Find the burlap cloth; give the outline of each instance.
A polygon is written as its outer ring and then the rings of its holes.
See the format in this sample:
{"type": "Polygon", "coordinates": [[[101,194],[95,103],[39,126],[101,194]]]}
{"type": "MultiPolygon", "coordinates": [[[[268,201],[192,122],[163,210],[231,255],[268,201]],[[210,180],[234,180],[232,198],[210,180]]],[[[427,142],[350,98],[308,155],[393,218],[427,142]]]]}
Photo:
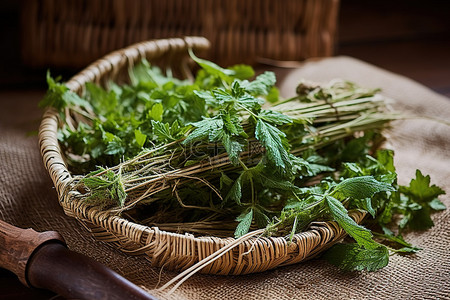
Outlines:
{"type": "MultiPolygon", "coordinates": [[[[424,249],[416,255],[404,257],[398,255],[391,257],[389,266],[375,273],[357,272],[345,273],[319,259],[262,273],[242,276],[214,276],[197,274],[187,281],[169,298],[165,292],[154,292],[159,298],[194,299],[412,299],[450,299],[450,210],[432,215],[435,225],[430,231],[407,234],[405,239],[424,249]]],[[[35,107],[43,92],[9,93],[2,92],[0,106],[0,165],[0,218],[17,226],[30,227],[40,231],[56,230],[64,236],[70,249],[83,253],[105,264],[137,284],[153,289],[159,282],[165,283],[177,273],[151,268],[144,257],[129,257],[110,247],[94,240],[77,221],[64,215],[49,177],[41,160],[36,136],[26,136],[29,131],[36,130],[42,112],[35,107]]],[[[367,87],[381,87],[384,94],[397,100],[396,108],[423,115],[437,116],[450,121],[450,100],[433,92],[413,81],[347,57],[336,57],[314,62],[307,62],[301,68],[289,72],[283,71],[282,95],[292,95],[296,85],[301,78],[318,81],[325,81],[335,78],[342,78],[354,81],[367,87]]],[[[396,165],[400,184],[407,184],[414,174],[417,167],[425,174],[430,174],[433,182],[446,189],[447,195],[440,199],[450,208],[450,128],[429,120],[414,120],[395,123],[391,141],[393,148],[396,152],[396,165]]]]}

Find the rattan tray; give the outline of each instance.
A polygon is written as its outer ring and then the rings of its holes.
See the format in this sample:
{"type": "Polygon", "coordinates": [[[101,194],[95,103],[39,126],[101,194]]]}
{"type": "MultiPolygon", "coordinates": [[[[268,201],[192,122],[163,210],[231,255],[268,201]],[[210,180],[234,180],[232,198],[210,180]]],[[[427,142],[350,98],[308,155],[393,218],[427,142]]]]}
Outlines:
{"type": "MultiPolygon", "coordinates": [[[[59,201],[66,214],[77,219],[88,228],[97,239],[114,245],[127,254],[136,255],[147,255],[152,266],[178,270],[186,269],[224,247],[236,244],[235,238],[222,238],[211,236],[198,237],[191,234],[179,234],[160,230],[155,227],[149,227],[134,223],[119,216],[88,206],[74,199],[78,191],[74,189],[74,178],[68,170],[57,139],[57,131],[62,121],[55,110],[50,109],[45,112],[39,131],[40,148],[44,163],[52,179],[59,197],[59,201]]],[[[264,271],[279,266],[297,263],[313,257],[342,238],[346,233],[334,222],[312,223],[308,231],[294,235],[293,242],[289,243],[285,237],[252,237],[244,240],[202,269],[202,273],[223,274],[244,274],[264,271]]],[[[209,48],[209,41],[200,37],[187,37],[183,39],[163,39],[139,43],[112,53],[96,61],[67,82],[67,86],[76,93],[82,94],[85,83],[92,82],[103,85],[110,80],[117,82],[126,81],[129,68],[144,58],[152,62],[170,66],[179,74],[187,73],[188,47],[197,51],[209,48]]],[[[358,223],[364,217],[362,212],[353,212],[352,216],[358,223]]]]}

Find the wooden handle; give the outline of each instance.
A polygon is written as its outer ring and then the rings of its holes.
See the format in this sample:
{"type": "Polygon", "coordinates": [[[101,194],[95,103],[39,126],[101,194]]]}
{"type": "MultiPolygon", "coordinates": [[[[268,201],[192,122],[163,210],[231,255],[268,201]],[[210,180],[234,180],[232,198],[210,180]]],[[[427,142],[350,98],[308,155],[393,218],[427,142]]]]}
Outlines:
{"type": "Polygon", "coordinates": [[[23,284],[29,287],[48,289],[68,299],[127,299],[156,300],[154,297],[105,266],[88,257],[78,253],[68,250],[62,237],[58,232],[50,231],[39,233],[31,229],[21,229],[0,220],[0,267],[7,269],[15,273],[23,284]]]}
{"type": "Polygon", "coordinates": [[[32,255],[43,245],[52,241],[60,244],[65,245],[64,240],[60,234],[54,231],[50,231],[39,233],[30,228],[28,229],[21,229],[0,220],[0,267],[10,270],[17,275],[19,279],[24,285],[29,286],[30,285],[27,279],[27,265],[32,255]]]}
{"type": "Polygon", "coordinates": [[[70,299],[122,300],[126,299],[135,300],[157,300],[154,297],[124,278],[105,266],[84,255],[71,251],[59,244],[50,243],[43,246],[32,258],[30,262],[28,280],[33,287],[41,288],[51,290],[64,297],[70,299]]]}

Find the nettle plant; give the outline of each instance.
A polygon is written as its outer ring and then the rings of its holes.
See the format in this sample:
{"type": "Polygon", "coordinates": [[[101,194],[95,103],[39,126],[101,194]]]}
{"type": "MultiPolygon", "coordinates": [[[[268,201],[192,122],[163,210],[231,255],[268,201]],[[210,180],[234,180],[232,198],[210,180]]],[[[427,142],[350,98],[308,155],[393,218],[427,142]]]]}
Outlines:
{"type": "Polygon", "coordinates": [[[265,72],[257,76],[251,66],[241,65],[225,68],[197,57],[190,51],[191,57],[200,67],[194,81],[180,80],[144,61],[130,70],[130,84],[119,85],[111,81],[106,89],[91,83],[86,84],[86,92],[82,98],[48,75],[48,93],[40,105],[58,109],[64,124],[59,131],[59,140],[71,170],[76,175],[73,184],[79,192],[78,200],[141,224],[158,227],[165,230],[205,235],[241,237],[252,230],[263,229],[266,236],[283,236],[292,241],[294,234],[306,230],[312,221],[335,221],[353,238],[354,243],[337,244],[325,253],[324,258],[347,270],[376,270],[387,265],[391,253],[414,253],[420,249],[403,240],[402,233],[406,230],[423,230],[432,227],[431,212],[446,209],[437,196],[444,194],[442,189],[430,183],[430,178],[417,171],[409,186],[398,186],[392,150],[382,148],[383,132],[390,122],[403,116],[386,108],[388,101],[375,90],[362,88],[351,82],[336,80],[326,84],[317,84],[301,81],[297,89],[297,96],[289,99],[280,99],[274,73],[265,72]],[[349,215],[350,210],[361,210],[368,214],[364,226],[356,223],[349,215]]]}

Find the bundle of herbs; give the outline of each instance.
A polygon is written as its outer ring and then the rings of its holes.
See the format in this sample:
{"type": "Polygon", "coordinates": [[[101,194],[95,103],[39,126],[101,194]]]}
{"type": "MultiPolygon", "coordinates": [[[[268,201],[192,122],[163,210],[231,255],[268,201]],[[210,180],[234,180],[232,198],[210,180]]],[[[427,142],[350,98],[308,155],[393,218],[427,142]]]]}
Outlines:
{"type": "Polygon", "coordinates": [[[78,192],[77,200],[144,225],[153,226],[169,231],[238,238],[252,230],[261,229],[269,236],[283,236],[291,240],[294,234],[306,230],[312,221],[336,221],[357,243],[336,245],[324,255],[328,260],[344,269],[372,271],[384,267],[391,253],[413,253],[420,249],[406,242],[401,236],[405,229],[426,229],[434,225],[429,214],[446,207],[436,198],[444,192],[419,171],[408,186],[398,186],[393,151],[381,147],[385,139],[383,133],[390,121],[400,116],[388,109],[389,101],[374,90],[362,88],[350,82],[336,80],[327,84],[299,83],[296,98],[279,99],[275,75],[269,71],[256,76],[251,66],[239,65],[225,69],[190,53],[191,57],[200,67],[194,81],[180,80],[144,61],[130,71],[130,83],[121,85],[111,82],[106,89],[89,82],[82,98],[48,75],[48,93],[40,105],[55,107],[64,123],[59,132],[60,143],[74,177],[72,185],[78,192]],[[347,213],[356,209],[367,213],[366,227],[358,224],[347,213]]]}

